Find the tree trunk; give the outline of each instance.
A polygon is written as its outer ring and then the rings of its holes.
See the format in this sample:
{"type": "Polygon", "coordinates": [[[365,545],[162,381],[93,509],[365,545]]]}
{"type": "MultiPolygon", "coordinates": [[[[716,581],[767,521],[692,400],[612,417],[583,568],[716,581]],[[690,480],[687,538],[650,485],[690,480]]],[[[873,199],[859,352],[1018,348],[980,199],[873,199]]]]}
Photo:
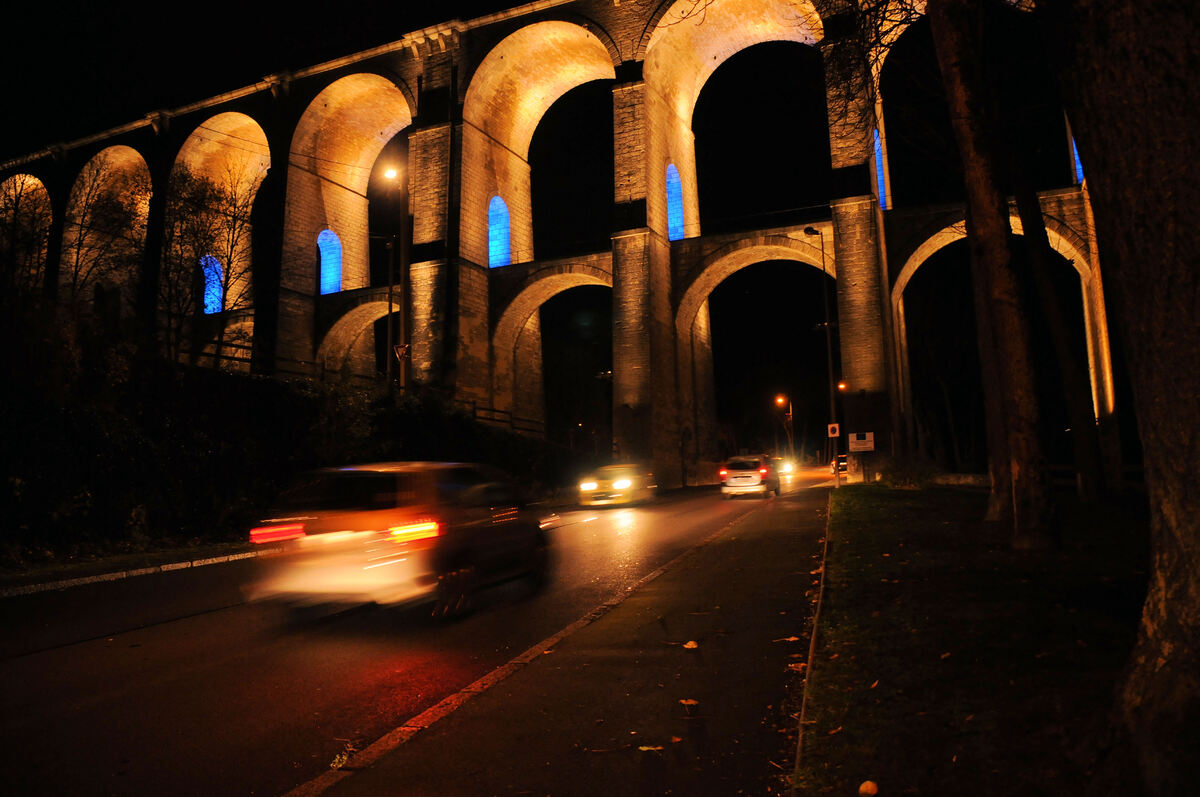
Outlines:
{"type": "Polygon", "coordinates": [[[1076,470],[1078,475],[1077,487],[1081,499],[1086,502],[1094,501],[1100,494],[1102,487],[1100,446],[1096,418],[1091,402],[1091,391],[1085,373],[1071,350],[1068,330],[1054,286],[1049,276],[1056,255],[1049,242],[1039,201],[1026,172],[1018,163],[1013,170],[1017,180],[1016,197],[1030,259],[1030,269],[1036,294],[1043,309],[1055,355],[1057,369],[1071,427],[1071,439],[1076,470]]]}
{"type": "Polygon", "coordinates": [[[973,0],[931,0],[927,5],[933,37],[964,173],[968,207],[968,240],[971,251],[980,326],[991,326],[991,352],[984,335],[980,335],[981,360],[997,363],[1001,391],[994,395],[985,380],[985,402],[1001,402],[1008,453],[1008,473],[1011,483],[1014,547],[1021,548],[1042,547],[1047,544],[1048,493],[1043,456],[1037,429],[1038,410],[1033,378],[1029,325],[1022,308],[1019,287],[1013,268],[1007,202],[999,187],[997,163],[988,131],[997,129],[990,121],[981,61],[981,6],[973,0]]]}
{"type": "Polygon", "coordinates": [[[1200,126],[1200,23],[1194,0],[1131,3],[1126,0],[1038,0],[1047,40],[1055,42],[1059,76],[1089,185],[1116,318],[1131,370],[1134,406],[1144,449],[1145,476],[1150,504],[1152,557],[1149,587],[1138,638],[1119,696],[1120,741],[1134,753],[1147,792],[1157,796],[1195,793],[1195,765],[1200,747],[1200,478],[1200,228],[1194,217],[1200,202],[1196,136],[1200,126]]]}

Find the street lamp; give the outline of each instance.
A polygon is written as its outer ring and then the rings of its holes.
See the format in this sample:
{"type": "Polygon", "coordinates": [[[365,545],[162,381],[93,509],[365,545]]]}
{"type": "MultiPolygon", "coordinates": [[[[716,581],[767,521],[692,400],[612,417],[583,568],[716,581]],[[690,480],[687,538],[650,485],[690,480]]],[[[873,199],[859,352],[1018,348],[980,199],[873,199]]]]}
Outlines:
{"type": "Polygon", "coordinates": [[[394,392],[393,359],[400,362],[400,386],[403,391],[407,386],[407,374],[408,348],[405,303],[407,296],[407,239],[405,228],[408,212],[407,186],[399,180],[399,170],[394,167],[387,167],[382,175],[392,183],[392,190],[399,191],[399,232],[392,232],[386,244],[388,253],[387,330],[387,353],[385,370],[389,393],[394,392]],[[400,345],[395,345],[392,320],[393,300],[396,284],[396,258],[397,238],[400,247],[399,280],[400,295],[398,320],[400,345]]]}
{"type": "MultiPolygon", "coordinates": [[[[822,290],[824,309],[824,322],[826,342],[829,391],[829,412],[831,425],[837,423],[835,401],[835,385],[833,377],[832,352],[829,309],[827,285],[822,280],[822,290]]],[[[804,234],[811,237],[816,236],[820,238],[822,273],[827,276],[825,245],[823,231],[810,226],[804,229],[804,234]]],[[[838,437],[832,437],[832,467],[835,478],[835,488],[840,486],[840,470],[838,466],[838,437]]]]}
{"type": "Polygon", "coordinates": [[[789,448],[789,458],[795,460],[793,433],[793,415],[792,404],[789,398],[782,394],[775,396],[775,404],[781,408],[786,404],[787,408],[785,419],[785,429],[787,433],[789,448]]]}

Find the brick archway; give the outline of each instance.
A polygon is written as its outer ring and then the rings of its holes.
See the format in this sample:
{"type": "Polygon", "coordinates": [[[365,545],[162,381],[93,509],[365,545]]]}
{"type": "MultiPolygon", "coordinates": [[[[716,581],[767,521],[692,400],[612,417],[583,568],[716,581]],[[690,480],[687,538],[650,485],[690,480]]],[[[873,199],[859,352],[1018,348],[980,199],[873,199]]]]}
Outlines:
{"type": "MultiPolygon", "coordinates": [[[[1097,419],[1106,420],[1115,410],[1115,390],[1102,284],[1093,248],[1065,223],[1057,218],[1046,216],[1044,220],[1051,247],[1074,267],[1080,277],[1094,414],[1097,419]]],[[[891,292],[891,303],[894,322],[894,349],[900,374],[900,412],[907,415],[911,414],[912,400],[911,374],[908,365],[908,351],[903,294],[916,271],[938,251],[966,237],[965,221],[959,221],[943,228],[924,240],[908,258],[899,273],[891,292]]],[[[1014,213],[1009,219],[1012,235],[1023,235],[1023,227],[1019,217],[1014,213]]]]}
{"type": "MultiPolygon", "coordinates": [[[[318,375],[339,375],[343,377],[374,377],[376,373],[373,324],[389,314],[386,289],[382,288],[362,293],[356,304],[338,318],[323,337],[317,349],[316,360],[318,375]]],[[[391,312],[399,312],[399,298],[392,301],[391,312]]]]}
{"type": "Polygon", "coordinates": [[[493,407],[497,410],[537,421],[544,421],[544,393],[541,362],[541,346],[539,308],[556,295],[576,287],[594,285],[613,288],[612,269],[589,263],[567,263],[554,264],[534,271],[523,280],[514,297],[501,312],[491,337],[492,369],[491,391],[493,407]]]}
{"type": "Polygon", "coordinates": [[[473,74],[463,103],[462,173],[460,235],[462,257],[481,266],[488,263],[488,204],[492,197],[500,196],[509,210],[511,263],[533,261],[532,210],[528,150],[534,131],[547,110],[570,89],[594,80],[616,78],[612,52],[592,30],[574,22],[547,20],[524,26],[503,39],[486,55],[473,74]]]}
{"type": "MultiPolygon", "coordinates": [[[[792,261],[822,270],[822,257],[820,244],[812,245],[802,231],[794,234],[781,234],[752,236],[737,240],[713,252],[698,263],[681,293],[675,313],[675,342],[679,413],[684,429],[691,429],[690,450],[686,452],[692,468],[702,473],[716,456],[717,427],[711,329],[708,299],[714,289],[729,276],[753,264],[771,260],[792,261]]],[[[832,252],[827,252],[824,271],[836,280],[836,263],[832,252]]]]}

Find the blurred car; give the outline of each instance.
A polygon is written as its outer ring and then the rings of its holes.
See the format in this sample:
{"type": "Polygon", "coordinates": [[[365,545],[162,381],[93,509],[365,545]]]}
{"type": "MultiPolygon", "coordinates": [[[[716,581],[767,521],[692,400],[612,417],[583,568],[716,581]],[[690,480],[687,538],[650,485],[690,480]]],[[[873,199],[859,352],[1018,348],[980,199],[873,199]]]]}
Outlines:
{"type": "Polygon", "coordinates": [[[653,499],[656,495],[657,485],[653,473],[643,466],[633,463],[604,466],[584,476],[579,483],[579,504],[583,506],[600,506],[642,503],[653,499]]]}
{"type": "Polygon", "coordinates": [[[476,589],[508,578],[527,577],[537,587],[545,583],[549,573],[549,542],[537,515],[525,507],[521,492],[505,474],[488,466],[445,462],[399,462],[367,464],[315,471],[304,475],[281,494],[274,513],[249,532],[252,543],[278,546],[280,555],[267,558],[267,571],[249,597],[277,599],[294,606],[374,602],[384,604],[431,600],[435,616],[449,617],[469,610],[476,589]]]}
{"type": "Polygon", "coordinates": [[[848,472],[848,458],[847,454],[838,454],[831,462],[831,473],[837,473],[844,474],[848,472]]]}
{"type": "Polygon", "coordinates": [[[781,491],[779,474],[771,458],[766,456],[740,456],[729,459],[719,471],[722,497],[727,499],[746,494],[768,496],[773,492],[778,496],[781,491]]]}

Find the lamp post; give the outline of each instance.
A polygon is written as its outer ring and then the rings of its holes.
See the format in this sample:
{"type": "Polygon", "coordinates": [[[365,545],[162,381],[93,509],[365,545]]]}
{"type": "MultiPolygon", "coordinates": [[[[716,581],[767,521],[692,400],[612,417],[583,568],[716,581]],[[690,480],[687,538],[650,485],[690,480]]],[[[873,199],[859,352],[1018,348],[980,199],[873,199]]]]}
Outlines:
{"type": "Polygon", "coordinates": [[[785,430],[787,434],[789,449],[789,456],[793,461],[795,458],[793,434],[793,415],[792,404],[789,398],[783,394],[779,394],[775,398],[776,405],[781,408],[786,404],[787,408],[785,419],[785,430]]]}
{"type": "Polygon", "coordinates": [[[386,379],[389,393],[394,392],[395,381],[393,377],[394,369],[393,360],[399,361],[400,367],[399,380],[402,392],[407,386],[407,370],[408,348],[405,303],[407,295],[407,241],[405,225],[408,213],[406,185],[399,181],[399,170],[389,166],[383,176],[393,184],[393,190],[399,191],[398,231],[391,234],[386,244],[388,252],[387,331],[386,379]],[[398,318],[400,346],[395,346],[392,317],[393,299],[396,286],[396,256],[397,242],[400,250],[399,277],[400,296],[398,318]]]}
{"type": "MultiPolygon", "coordinates": [[[[822,280],[822,291],[824,310],[824,323],[826,343],[829,392],[829,415],[831,424],[837,424],[835,397],[835,385],[833,377],[832,352],[829,309],[827,285],[822,280]]],[[[826,256],[823,231],[810,226],[804,229],[804,234],[811,237],[817,236],[820,240],[822,271],[827,277],[826,256]]],[[[838,466],[838,437],[832,437],[832,467],[835,478],[835,488],[840,486],[840,470],[838,466]]]]}

